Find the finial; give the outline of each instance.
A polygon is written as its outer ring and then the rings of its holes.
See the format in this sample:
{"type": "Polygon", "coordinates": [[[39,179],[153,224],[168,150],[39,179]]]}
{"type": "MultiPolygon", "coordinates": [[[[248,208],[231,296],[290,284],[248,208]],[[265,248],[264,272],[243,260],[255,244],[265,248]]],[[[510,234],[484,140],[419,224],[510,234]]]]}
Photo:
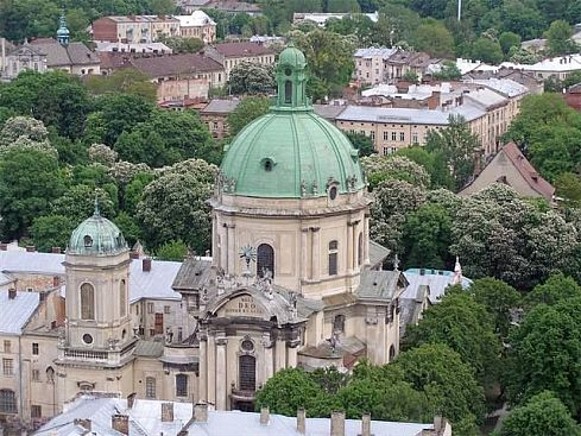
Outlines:
{"type": "Polygon", "coordinates": [[[399,271],[399,268],[400,262],[398,254],[396,253],[393,260],[394,271],[399,271]]]}
{"type": "Polygon", "coordinates": [[[452,283],[454,285],[461,285],[462,283],[462,269],[459,261],[459,257],[457,256],[456,255],[456,259],[454,271],[454,277],[452,283]]]}
{"type": "Polygon", "coordinates": [[[95,192],[94,207],[94,215],[96,216],[100,216],[99,202],[98,199],[97,192],[95,192]]]}

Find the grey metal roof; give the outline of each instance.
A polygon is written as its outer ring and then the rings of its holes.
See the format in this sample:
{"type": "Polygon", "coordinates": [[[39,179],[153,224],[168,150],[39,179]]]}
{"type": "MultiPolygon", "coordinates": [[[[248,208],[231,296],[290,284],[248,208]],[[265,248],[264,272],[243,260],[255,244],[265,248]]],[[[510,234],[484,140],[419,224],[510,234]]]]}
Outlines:
{"type": "Polygon", "coordinates": [[[160,341],[151,341],[142,340],[138,341],[135,349],[133,354],[143,357],[151,357],[155,358],[159,357],[163,354],[164,348],[164,343],[160,341]]]}
{"type": "Polygon", "coordinates": [[[231,100],[213,99],[202,109],[200,111],[201,114],[216,114],[214,113],[223,114],[228,114],[234,111],[241,101],[239,99],[231,100]]]}
{"type": "Polygon", "coordinates": [[[357,290],[357,294],[360,299],[380,299],[390,301],[394,298],[396,298],[402,274],[400,271],[386,271],[366,270],[361,273],[360,285],[357,290]]]}
{"type": "Polygon", "coordinates": [[[55,40],[44,39],[39,42],[33,41],[31,45],[45,53],[47,57],[47,65],[49,68],[54,67],[76,65],[91,65],[100,64],[100,60],[97,54],[93,53],[87,46],[80,42],[72,42],[66,47],[62,45],[55,40]]]}
{"type": "Polygon", "coordinates": [[[379,57],[383,59],[388,59],[395,54],[399,50],[396,48],[390,48],[382,47],[380,48],[373,47],[369,48],[365,48],[357,49],[353,57],[359,58],[359,57],[368,59],[376,57],[379,57]]]}
{"type": "Polygon", "coordinates": [[[180,290],[200,290],[202,287],[210,278],[212,262],[209,260],[204,260],[197,258],[185,259],[176,275],[172,285],[173,289],[180,290]]]}
{"type": "MultiPolygon", "coordinates": [[[[432,304],[437,303],[444,294],[446,289],[452,284],[454,277],[454,273],[450,271],[436,270],[424,269],[426,270],[416,269],[410,269],[403,272],[409,284],[400,298],[415,299],[418,293],[418,287],[426,284],[429,288],[429,299],[432,304]]],[[[473,283],[471,279],[462,277],[462,286],[465,290],[473,283]]]]}
{"type": "Polygon", "coordinates": [[[330,121],[334,122],[338,115],[342,113],[346,106],[330,105],[324,105],[314,104],[313,107],[315,113],[320,116],[330,121]]]}
{"type": "Polygon", "coordinates": [[[37,308],[40,302],[39,293],[33,292],[17,292],[15,299],[10,299],[8,291],[0,291],[0,333],[7,334],[12,334],[19,335],[23,328],[37,308]]]}
{"type": "MultiPolygon", "coordinates": [[[[129,434],[166,435],[176,435],[186,424],[190,423],[186,430],[189,436],[233,436],[237,435],[268,436],[296,436],[300,435],[296,428],[296,418],[271,414],[268,425],[260,424],[260,414],[237,411],[208,411],[208,419],[206,423],[190,422],[192,415],[192,403],[173,403],[174,411],[174,422],[161,423],[161,401],[136,399],[131,410],[127,410],[127,400],[116,398],[92,398],[86,395],[73,402],[68,410],[50,421],[35,433],[36,436],[84,436],[87,432],[74,422],[80,419],[91,419],[92,431],[101,436],[117,436],[121,434],[111,429],[111,416],[120,413],[129,415],[129,434]]],[[[416,436],[424,430],[434,430],[434,424],[407,423],[372,421],[371,426],[372,434],[384,436],[416,436]]],[[[305,427],[307,436],[328,436],[330,431],[330,420],[326,418],[307,418],[305,427]]],[[[345,422],[345,436],[358,436],[361,432],[361,421],[348,419],[345,422]]]]}
{"type": "MultiPolygon", "coordinates": [[[[147,272],[142,270],[142,259],[131,261],[129,285],[129,302],[133,303],[143,298],[152,299],[170,300],[181,301],[181,295],[172,289],[172,284],[181,266],[181,262],[175,262],[152,260],[151,271],[147,272]]],[[[46,275],[65,275],[65,270],[62,263],[65,259],[65,254],[13,251],[0,251],[0,271],[7,273],[16,272],[36,273],[46,275]]]]}
{"type": "Polygon", "coordinates": [[[349,105],[342,113],[337,116],[337,121],[377,122],[391,124],[408,124],[439,125],[444,126],[449,124],[448,119],[450,115],[461,115],[468,121],[480,118],[486,114],[485,110],[476,107],[468,104],[466,104],[447,110],[414,109],[404,108],[390,108],[349,105]]]}
{"type": "Polygon", "coordinates": [[[373,268],[377,267],[384,262],[384,260],[390,255],[390,250],[384,247],[378,243],[374,241],[370,240],[369,245],[369,256],[371,267],[373,268]]]}

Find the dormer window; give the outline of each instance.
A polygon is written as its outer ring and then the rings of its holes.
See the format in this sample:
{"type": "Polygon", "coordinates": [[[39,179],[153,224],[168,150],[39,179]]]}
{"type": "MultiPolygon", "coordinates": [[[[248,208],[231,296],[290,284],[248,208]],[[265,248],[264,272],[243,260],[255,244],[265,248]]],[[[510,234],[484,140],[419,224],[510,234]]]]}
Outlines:
{"type": "Polygon", "coordinates": [[[261,165],[265,171],[270,172],[271,172],[276,164],[276,163],[273,158],[268,157],[261,160],[261,165]]]}
{"type": "Polygon", "coordinates": [[[92,247],[93,243],[93,238],[89,235],[85,235],[83,239],[84,245],[84,246],[88,248],[88,247],[92,247]]]}

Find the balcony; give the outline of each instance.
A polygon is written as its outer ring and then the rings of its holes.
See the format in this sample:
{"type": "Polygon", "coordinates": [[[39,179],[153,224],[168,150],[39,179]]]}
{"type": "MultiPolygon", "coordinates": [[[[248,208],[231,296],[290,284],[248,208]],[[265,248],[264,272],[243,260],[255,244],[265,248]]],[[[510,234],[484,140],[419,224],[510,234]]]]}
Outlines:
{"type": "Polygon", "coordinates": [[[256,391],[252,390],[245,390],[237,389],[233,387],[232,390],[231,397],[233,401],[240,402],[253,402],[255,399],[256,395],[256,391]]]}

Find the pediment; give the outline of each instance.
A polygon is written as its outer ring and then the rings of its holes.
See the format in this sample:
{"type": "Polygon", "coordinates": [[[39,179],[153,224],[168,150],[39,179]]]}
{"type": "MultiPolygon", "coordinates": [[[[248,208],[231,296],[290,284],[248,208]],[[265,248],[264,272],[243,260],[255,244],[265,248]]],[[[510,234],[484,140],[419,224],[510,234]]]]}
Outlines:
{"type": "Polygon", "coordinates": [[[232,296],[221,303],[214,312],[219,317],[252,317],[264,319],[270,319],[270,314],[264,305],[261,299],[249,292],[244,292],[232,296]]]}

